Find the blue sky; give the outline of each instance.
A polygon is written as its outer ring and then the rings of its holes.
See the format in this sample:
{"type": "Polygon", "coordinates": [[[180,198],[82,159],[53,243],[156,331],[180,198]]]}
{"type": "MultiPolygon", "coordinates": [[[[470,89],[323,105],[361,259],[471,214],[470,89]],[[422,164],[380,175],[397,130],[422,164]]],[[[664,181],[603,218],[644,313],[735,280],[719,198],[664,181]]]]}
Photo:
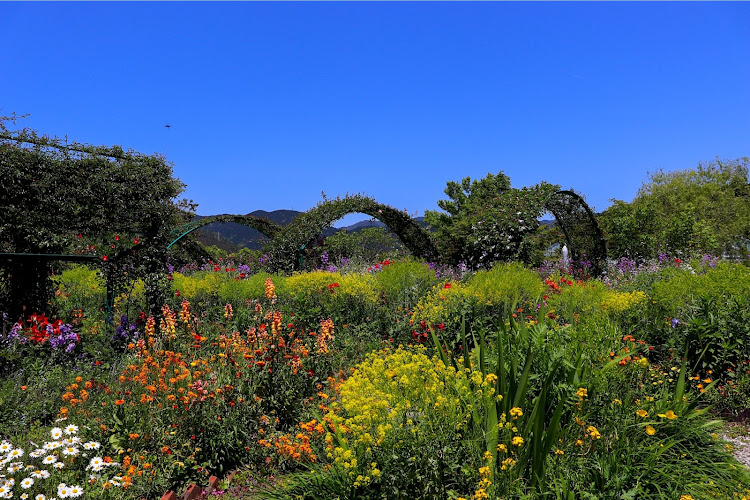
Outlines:
{"type": "Polygon", "coordinates": [[[18,125],[92,144],[117,144],[145,153],[164,153],[203,215],[289,208],[305,210],[320,202],[323,190],[329,197],[360,192],[418,215],[436,207],[447,181],[505,171],[515,188],[547,181],[580,191],[598,211],[608,207],[611,197],[630,201],[650,171],[693,168],[701,161],[750,155],[750,3],[524,3],[295,3],[57,3],[0,3],[0,41],[4,69],[0,84],[0,114],[29,113],[18,125]]]}

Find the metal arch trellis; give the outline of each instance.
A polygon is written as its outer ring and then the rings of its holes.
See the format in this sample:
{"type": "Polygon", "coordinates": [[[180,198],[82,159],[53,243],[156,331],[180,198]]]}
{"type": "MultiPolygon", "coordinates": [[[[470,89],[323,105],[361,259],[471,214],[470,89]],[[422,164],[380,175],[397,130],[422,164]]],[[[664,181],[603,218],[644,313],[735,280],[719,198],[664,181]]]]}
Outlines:
{"type": "Polygon", "coordinates": [[[438,252],[429,234],[419,226],[419,224],[406,213],[362,195],[353,195],[322,202],[317,206],[301,214],[288,225],[284,227],[282,231],[271,243],[271,263],[279,269],[293,270],[298,268],[303,250],[330,224],[344,216],[353,213],[363,213],[379,220],[395,233],[413,255],[434,261],[438,260],[438,252]]]}
{"type": "Polygon", "coordinates": [[[172,242],[168,244],[167,249],[171,248],[175,244],[187,235],[200,228],[213,223],[221,223],[232,222],[242,224],[254,228],[271,239],[278,234],[281,229],[279,225],[268,220],[250,215],[237,215],[225,214],[223,215],[210,216],[199,220],[195,220],[176,228],[171,232],[172,236],[178,235],[172,242]]]}
{"type": "Polygon", "coordinates": [[[561,190],[552,195],[545,208],[553,214],[565,236],[570,253],[574,262],[586,266],[590,265],[591,274],[595,276],[600,275],[605,268],[607,255],[606,248],[606,242],[597,222],[595,215],[580,195],[570,190],[561,190]]]}

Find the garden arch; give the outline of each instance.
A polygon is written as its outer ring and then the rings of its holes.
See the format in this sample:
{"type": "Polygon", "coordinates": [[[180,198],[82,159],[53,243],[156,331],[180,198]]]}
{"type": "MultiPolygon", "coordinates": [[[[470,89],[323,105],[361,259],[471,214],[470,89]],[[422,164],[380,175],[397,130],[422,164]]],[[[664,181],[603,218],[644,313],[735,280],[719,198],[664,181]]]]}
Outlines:
{"type": "Polygon", "coordinates": [[[281,230],[281,226],[269,220],[250,215],[237,215],[225,214],[223,215],[216,215],[193,221],[177,228],[172,231],[171,235],[176,237],[167,247],[167,250],[184,237],[196,230],[204,226],[214,223],[221,223],[232,222],[252,227],[272,240],[281,230]]]}
{"type": "Polygon", "coordinates": [[[297,269],[300,254],[323,230],[336,220],[353,213],[363,213],[379,220],[395,233],[413,255],[433,261],[438,260],[438,252],[429,234],[411,217],[407,213],[377,202],[373,199],[362,195],[355,195],[324,201],[308,211],[301,214],[285,227],[271,242],[270,254],[272,266],[277,269],[290,271],[297,269]]]}
{"type": "Polygon", "coordinates": [[[554,193],[544,207],[554,215],[557,222],[564,233],[569,251],[573,261],[579,263],[590,262],[592,275],[599,275],[604,270],[607,256],[605,240],[597,222],[595,215],[580,195],[570,190],[562,190],[554,193]]]}

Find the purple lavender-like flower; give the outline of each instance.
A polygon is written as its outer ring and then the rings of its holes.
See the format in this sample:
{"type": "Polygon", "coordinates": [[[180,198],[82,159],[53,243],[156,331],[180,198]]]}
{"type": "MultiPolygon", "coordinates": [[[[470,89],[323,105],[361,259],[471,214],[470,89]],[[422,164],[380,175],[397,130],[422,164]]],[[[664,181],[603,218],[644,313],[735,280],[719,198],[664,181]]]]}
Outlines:
{"type": "Polygon", "coordinates": [[[238,270],[240,273],[244,273],[247,275],[251,273],[250,267],[249,266],[245,264],[240,264],[242,265],[238,266],[238,270]]]}
{"type": "Polygon", "coordinates": [[[671,324],[672,328],[676,328],[677,326],[681,325],[681,323],[677,318],[673,318],[671,322],[671,324]]]}
{"type": "Polygon", "coordinates": [[[328,264],[329,260],[329,256],[327,251],[326,251],[321,255],[320,259],[322,264],[324,265],[328,264]]]}

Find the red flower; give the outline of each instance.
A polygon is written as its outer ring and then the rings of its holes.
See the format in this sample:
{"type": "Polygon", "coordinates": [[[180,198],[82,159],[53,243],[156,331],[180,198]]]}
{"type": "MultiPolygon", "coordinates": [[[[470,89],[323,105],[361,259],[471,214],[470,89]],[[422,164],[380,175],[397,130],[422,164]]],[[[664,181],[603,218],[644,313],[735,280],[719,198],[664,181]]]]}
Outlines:
{"type": "Polygon", "coordinates": [[[107,255],[103,255],[102,258],[103,261],[108,261],[108,259],[107,255]]]}
{"type": "Polygon", "coordinates": [[[120,238],[119,235],[115,235],[115,241],[119,241],[120,238]]]}
{"type": "Polygon", "coordinates": [[[447,283],[444,285],[444,289],[448,289],[451,288],[452,284],[451,286],[451,283],[447,283]]]}
{"type": "Polygon", "coordinates": [[[134,240],[134,244],[137,244],[135,245],[139,244],[139,239],[136,237],[134,240]]]}

